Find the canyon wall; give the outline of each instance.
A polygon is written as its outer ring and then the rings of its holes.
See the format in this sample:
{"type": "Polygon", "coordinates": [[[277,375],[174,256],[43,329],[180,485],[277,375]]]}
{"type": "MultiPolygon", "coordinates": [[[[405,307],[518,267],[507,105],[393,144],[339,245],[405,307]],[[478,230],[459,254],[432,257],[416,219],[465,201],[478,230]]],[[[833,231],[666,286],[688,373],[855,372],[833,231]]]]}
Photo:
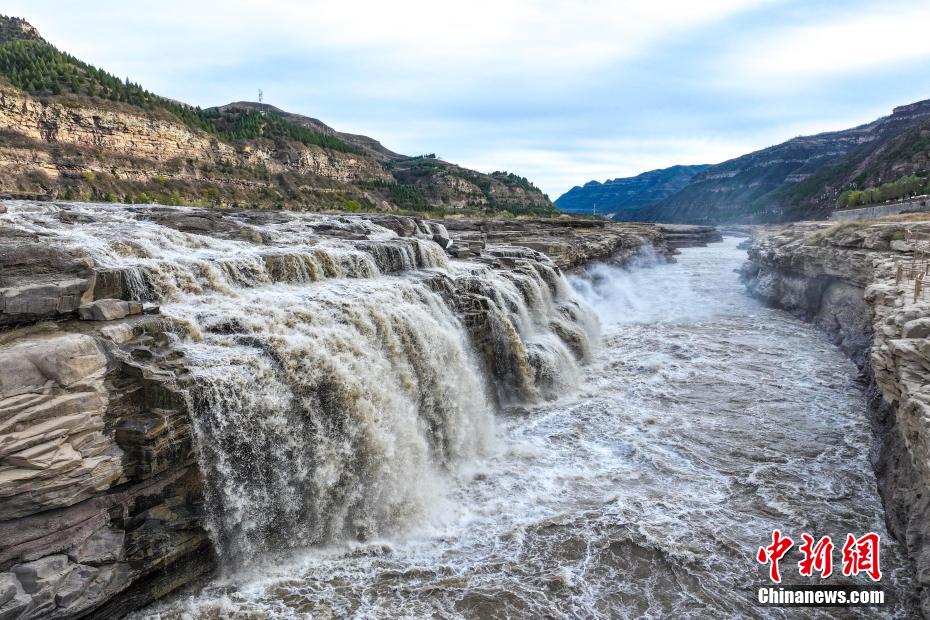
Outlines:
{"type": "MultiPolygon", "coordinates": [[[[560,272],[592,260],[627,261],[647,245],[668,256],[674,252],[656,227],[573,220],[439,222],[390,215],[330,216],[263,211],[201,210],[151,206],[0,202],[0,619],[118,617],[226,565],[236,565],[266,551],[345,538],[363,538],[404,526],[438,479],[493,441],[493,409],[553,398],[570,388],[595,345],[597,322],[566,285],[560,272]]],[[[704,230],[695,239],[710,239],[714,231],[704,230]]]]}
{"type": "Polygon", "coordinates": [[[371,137],[338,131],[317,119],[279,109],[265,103],[241,101],[202,110],[156,94],[55,48],[24,20],[0,15],[0,162],[0,195],[18,198],[237,207],[349,212],[382,211],[501,213],[555,215],[559,213],[547,196],[522,176],[503,171],[484,173],[464,168],[429,154],[410,157],[392,151],[371,137]]]}
{"type": "Polygon", "coordinates": [[[177,182],[195,185],[210,184],[245,190],[270,189],[276,186],[269,176],[289,172],[307,177],[308,185],[330,188],[325,182],[346,183],[361,180],[392,180],[390,174],[375,160],[360,155],[301,145],[285,151],[271,143],[237,147],[184,124],[166,112],[147,112],[126,104],[82,99],[47,100],[36,98],[14,88],[0,86],[0,129],[8,138],[0,148],[0,192],[17,193],[28,188],[32,178],[35,192],[62,193],[72,180],[77,184],[106,186],[106,176],[116,183],[159,184],[170,190],[177,182]],[[244,174],[249,169],[261,170],[262,174],[244,174]],[[224,172],[225,169],[241,169],[240,173],[224,172]]]}
{"type": "Polygon", "coordinates": [[[707,167],[695,174],[683,188],[667,197],[651,204],[619,211],[616,217],[623,220],[705,223],[765,223],[828,218],[835,208],[837,196],[844,190],[869,187],[910,174],[926,175],[930,159],[930,100],[895,107],[889,115],[849,129],[802,136],[707,167]]]}
{"type": "Polygon", "coordinates": [[[742,277],[749,291],[767,302],[790,311],[822,327],[858,365],[868,386],[874,442],[871,457],[886,512],[887,526],[914,563],[923,616],[930,617],[930,405],[930,296],[915,294],[914,277],[897,279],[897,265],[913,261],[914,244],[905,242],[905,231],[930,232],[929,223],[897,222],[852,222],[832,226],[821,223],[803,223],[782,227],[756,229],[742,277]]]}
{"type": "MultiPolygon", "coordinates": [[[[556,213],[555,208],[544,194],[524,180],[504,174],[484,174],[433,158],[410,158],[390,152],[370,138],[339,133],[312,119],[271,109],[288,122],[347,139],[355,153],[287,140],[264,138],[231,141],[190,126],[164,109],[146,109],[124,103],[73,95],[37,97],[0,82],[0,194],[28,197],[152,202],[156,197],[179,204],[291,208],[296,209],[378,210],[479,209],[556,213]],[[402,195],[396,193],[398,185],[405,188],[402,195]]],[[[242,110],[251,110],[250,104],[242,103],[242,110]]],[[[232,106],[221,107],[231,114],[232,106]]]]}

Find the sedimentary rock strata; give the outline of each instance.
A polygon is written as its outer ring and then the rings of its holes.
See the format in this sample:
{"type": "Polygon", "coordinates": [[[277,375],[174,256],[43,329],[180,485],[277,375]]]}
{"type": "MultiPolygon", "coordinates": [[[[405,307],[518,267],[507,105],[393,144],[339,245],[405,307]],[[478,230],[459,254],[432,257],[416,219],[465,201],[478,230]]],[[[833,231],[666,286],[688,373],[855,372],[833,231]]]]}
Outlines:
{"type": "Polygon", "coordinates": [[[920,294],[915,298],[915,277],[897,278],[897,266],[913,264],[915,243],[905,241],[906,231],[930,232],[929,223],[881,222],[871,223],[857,222],[838,225],[811,223],[757,230],[742,277],[750,291],[768,302],[791,311],[822,326],[859,365],[869,385],[872,424],[876,440],[872,457],[890,531],[903,545],[914,562],[924,616],[930,617],[930,415],[930,295],[920,294]]]}
{"type": "MultiPolygon", "coordinates": [[[[524,220],[446,220],[442,222],[456,240],[451,255],[469,256],[469,249],[481,249],[487,245],[516,245],[536,250],[548,256],[562,269],[573,269],[592,261],[627,261],[645,246],[654,247],[661,253],[670,254],[673,250],[673,245],[666,234],[659,228],[649,225],[613,223],[601,220],[567,218],[524,220]]],[[[702,227],[708,231],[715,230],[708,227],[702,227]]],[[[692,244],[703,243],[703,239],[692,244]]]]}

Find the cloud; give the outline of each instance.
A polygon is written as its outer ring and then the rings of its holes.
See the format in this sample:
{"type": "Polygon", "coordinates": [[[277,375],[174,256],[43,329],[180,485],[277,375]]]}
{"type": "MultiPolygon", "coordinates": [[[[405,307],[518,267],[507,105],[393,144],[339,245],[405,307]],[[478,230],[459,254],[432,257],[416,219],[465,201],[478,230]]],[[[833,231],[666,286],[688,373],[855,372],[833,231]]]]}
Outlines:
{"type": "Polygon", "coordinates": [[[508,169],[531,178],[554,198],[577,183],[628,175],[673,164],[715,162],[807,132],[838,128],[870,120],[894,106],[928,96],[923,85],[930,83],[930,39],[922,34],[930,14],[926,1],[808,0],[588,0],[475,0],[468,2],[343,0],[339,2],[286,0],[202,2],[162,0],[156,10],[140,10],[139,4],[115,1],[6,0],[3,11],[28,18],[56,45],[116,74],[128,76],[156,92],[202,106],[253,98],[261,86],[270,104],[319,118],[340,130],[371,135],[392,149],[412,154],[435,151],[448,160],[485,170],[508,169]]]}
{"type": "Polygon", "coordinates": [[[361,73],[377,96],[409,100],[431,93],[459,94],[509,78],[540,92],[590,79],[605,67],[637,56],[650,46],[763,4],[770,0],[706,0],[700,3],[671,0],[590,0],[584,3],[548,0],[473,0],[468,3],[436,2],[432,0],[344,0],[340,2],[287,0],[200,2],[161,0],[158,11],[140,11],[129,3],[104,0],[67,10],[47,1],[13,2],[8,5],[38,22],[41,29],[93,61],[127,72],[165,76],[261,64],[272,82],[280,69],[303,63],[313,66],[352,67],[345,77],[361,73]]]}
{"type": "Polygon", "coordinates": [[[804,85],[809,79],[834,79],[848,75],[862,75],[866,71],[891,65],[900,65],[930,59],[930,39],[927,35],[927,25],[930,21],[930,5],[924,0],[917,2],[882,2],[863,9],[857,7],[808,23],[793,23],[746,37],[741,43],[742,54],[732,54],[724,62],[730,77],[737,80],[747,80],[755,85],[769,83],[774,88],[782,88],[788,85],[804,85]]]}

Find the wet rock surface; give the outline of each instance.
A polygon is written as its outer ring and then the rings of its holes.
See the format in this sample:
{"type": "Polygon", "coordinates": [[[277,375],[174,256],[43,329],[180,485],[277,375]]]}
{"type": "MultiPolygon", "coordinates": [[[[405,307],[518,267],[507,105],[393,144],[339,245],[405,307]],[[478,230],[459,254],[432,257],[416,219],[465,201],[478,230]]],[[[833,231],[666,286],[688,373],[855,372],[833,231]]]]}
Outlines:
{"type": "Polygon", "coordinates": [[[930,428],[927,423],[930,418],[930,298],[916,294],[913,278],[897,279],[897,266],[914,262],[915,243],[905,241],[906,231],[930,233],[930,222],[854,222],[845,224],[801,223],[789,226],[757,228],[741,275],[749,291],[775,306],[782,307],[824,328],[859,366],[869,391],[871,419],[875,441],[871,454],[890,532],[903,544],[914,563],[923,616],[930,617],[930,428]]]}
{"type": "Polygon", "coordinates": [[[200,481],[193,457],[190,427],[175,368],[160,367],[149,336],[163,332],[165,325],[147,318],[136,320],[45,322],[0,333],[0,580],[14,594],[0,605],[0,616],[14,618],[113,617],[131,609],[113,600],[147,602],[157,590],[175,588],[211,568],[208,538],[200,523],[200,481]]]}
{"type": "Polygon", "coordinates": [[[711,226],[674,224],[657,224],[656,226],[665,239],[669,246],[673,248],[692,247],[704,247],[709,243],[713,243],[722,241],[722,236],[720,231],[716,228],[711,226]]]}

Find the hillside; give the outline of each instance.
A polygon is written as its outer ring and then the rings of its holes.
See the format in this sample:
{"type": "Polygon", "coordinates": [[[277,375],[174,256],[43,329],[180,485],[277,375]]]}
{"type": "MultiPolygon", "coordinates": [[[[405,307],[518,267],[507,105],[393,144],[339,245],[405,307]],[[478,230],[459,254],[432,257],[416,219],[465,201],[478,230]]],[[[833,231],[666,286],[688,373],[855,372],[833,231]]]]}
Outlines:
{"type": "Polygon", "coordinates": [[[711,166],[695,176],[683,189],[655,205],[623,211],[616,218],[626,220],[704,223],[787,221],[825,217],[835,207],[838,195],[848,189],[869,187],[910,174],[926,176],[930,168],[930,100],[895,108],[890,115],[851,129],[801,137],[711,166]]]}
{"type": "Polygon", "coordinates": [[[367,136],[339,132],[317,119],[285,111],[271,105],[247,101],[239,101],[208,110],[223,113],[239,110],[246,110],[274,115],[290,124],[306,128],[321,134],[334,137],[376,159],[387,161],[394,159],[401,159],[405,157],[386,148],[378,141],[367,136]]]}
{"type": "Polygon", "coordinates": [[[582,186],[575,186],[556,200],[555,204],[561,211],[573,213],[592,213],[596,204],[597,213],[610,214],[627,209],[651,205],[671,195],[685,187],[694,175],[708,167],[707,165],[695,165],[689,166],[677,165],[668,168],[649,171],[633,177],[611,179],[602,183],[593,180],[582,186]]]}
{"type": "Polygon", "coordinates": [[[47,199],[58,199],[351,211],[465,212],[478,215],[503,213],[545,215],[557,213],[549,198],[521,177],[507,173],[486,174],[468,170],[431,156],[408,157],[389,150],[374,138],[337,131],[319,120],[246,101],[201,110],[154,94],[127,79],[118,78],[53,47],[26,21],[0,16],[0,194],[47,199]]]}

